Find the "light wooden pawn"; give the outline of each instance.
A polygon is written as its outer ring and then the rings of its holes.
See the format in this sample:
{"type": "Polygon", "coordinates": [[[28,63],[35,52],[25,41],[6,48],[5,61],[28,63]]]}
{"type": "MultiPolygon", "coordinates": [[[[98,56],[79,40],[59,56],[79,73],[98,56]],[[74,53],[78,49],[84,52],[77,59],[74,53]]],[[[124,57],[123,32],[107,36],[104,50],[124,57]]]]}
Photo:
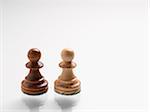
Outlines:
{"type": "Polygon", "coordinates": [[[54,85],[55,92],[60,93],[58,94],[71,95],[76,94],[80,92],[80,84],[81,86],[80,82],[74,74],[72,69],[76,67],[76,63],[72,62],[72,61],[74,57],[74,51],[70,49],[63,49],[61,53],[61,56],[63,61],[61,62],[60,62],[59,66],[63,69],[61,74],[55,82],[54,85]]]}

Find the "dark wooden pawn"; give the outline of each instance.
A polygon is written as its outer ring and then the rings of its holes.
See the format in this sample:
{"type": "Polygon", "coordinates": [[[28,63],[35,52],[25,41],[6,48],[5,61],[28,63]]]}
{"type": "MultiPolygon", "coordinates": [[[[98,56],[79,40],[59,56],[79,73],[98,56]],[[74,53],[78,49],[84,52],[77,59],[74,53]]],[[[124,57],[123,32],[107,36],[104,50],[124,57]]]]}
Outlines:
{"type": "Polygon", "coordinates": [[[21,85],[21,89],[25,94],[34,95],[39,95],[47,92],[48,88],[48,83],[41,74],[39,70],[39,69],[43,67],[43,63],[38,60],[41,58],[41,53],[38,49],[34,48],[32,49],[30,49],[28,53],[28,57],[30,61],[26,64],[26,67],[30,69],[30,72],[29,73],[22,82],[21,85]]]}

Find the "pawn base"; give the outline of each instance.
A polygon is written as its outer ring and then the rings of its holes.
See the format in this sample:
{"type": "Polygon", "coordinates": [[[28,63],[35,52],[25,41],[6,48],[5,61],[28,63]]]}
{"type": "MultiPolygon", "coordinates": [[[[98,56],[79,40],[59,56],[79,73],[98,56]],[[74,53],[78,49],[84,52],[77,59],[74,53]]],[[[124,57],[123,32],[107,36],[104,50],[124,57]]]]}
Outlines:
{"type": "Polygon", "coordinates": [[[38,95],[46,93],[48,89],[48,82],[45,80],[44,79],[39,81],[29,81],[25,79],[25,80],[22,81],[21,89],[23,93],[30,95],[38,95]]]}
{"type": "Polygon", "coordinates": [[[60,94],[67,95],[72,95],[76,94],[80,92],[80,81],[76,78],[75,78],[70,81],[65,81],[59,80],[61,79],[56,80],[54,84],[55,84],[54,87],[55,92],[60,94]]]}

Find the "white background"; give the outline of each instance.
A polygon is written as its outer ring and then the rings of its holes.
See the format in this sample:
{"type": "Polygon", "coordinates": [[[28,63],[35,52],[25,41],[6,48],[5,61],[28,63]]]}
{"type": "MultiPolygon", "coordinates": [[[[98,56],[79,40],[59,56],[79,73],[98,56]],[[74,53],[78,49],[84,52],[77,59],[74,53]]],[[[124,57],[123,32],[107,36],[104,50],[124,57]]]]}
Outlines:
{"type": "MultiPolygon", "coordinates": [[[[53,92],[53,82],[61,74],[61,68],[58,67],[58,64],[61,60],[60,53],[63,48],[72,48],[75,52],[75,57],[74,61],[78,64],[74,71],[76,75],[81,81],[82,92],[77,96],[72,96],[72,99],[80,98],[76,105],[65,109],[69,109],[69,111],[82,111],[102,111],[111,112],[115,111],[124,112],[146,112],[147,108],[147,74],[146,70],[147,64],[147,51],[146,53],[147,45],[147,0],[98,0],[44,0],[5,0],[3,3],[3,7],[1,13],[1,21],[2,25],[1,29],[2,33],[2,57],[3,57],[1,78],[2,92],[1,96],[2,100],[1,106],[3,111],[23,111],[27,112],[29,111],[33,112],[40,111],[40,112],[51,111],[61,112],[63,109],[54,98],[62,99],[63,97],[57,95],[53,92]],[[42,75],[49,81],[49,90],[46,96],[32,97],[24,95],[20,90],[21,82],[28,73],[28,69],[24,65],[28,62],[27,55],[28,50],[34,47],[41,49],[42,56],[41,60],[45,65],[41,70],[42,75]],[[24,98],[29,99],[29,102],[43,100],[47,99],[43,104],[38,107],[37,105],[29,106],[25,103],[24,98]],[[30,107],[35,107],[34,109],[30,107]]],[[[68,100],[68,96],[63,98],[68,100]]]]}

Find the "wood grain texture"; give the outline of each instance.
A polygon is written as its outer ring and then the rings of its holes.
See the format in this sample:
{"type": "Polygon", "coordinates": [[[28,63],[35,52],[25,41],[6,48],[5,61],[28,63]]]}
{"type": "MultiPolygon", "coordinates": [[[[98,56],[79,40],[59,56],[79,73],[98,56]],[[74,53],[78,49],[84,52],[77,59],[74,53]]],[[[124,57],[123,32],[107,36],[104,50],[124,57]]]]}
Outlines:
{"type": "Polygon", "coordinates": [[[73,95],[79,93],[81,89],[80,87],[81,83],[74,74],[72,69],[76,67],[76,63],[72,62],[72,61],[74,57],[74,52],[72,50],[68,49],[63,49],[61,53],[61,56],[63,61],[62,62],[61,61],[59,65],[63,70],[61,74],[58,78],[59,79],[55,80],[54,84],[54,88],[55,92],[59,93],[60,94],[69,95],[73,95]]]}
{"type": "Polygon", "coordinates": [[[44,79],[44,78],[41,74],[39,70],[39,69],[43,67],[43,63],[39,61],[39,60],[41,56],[41,54],[39,50],[35,48],[31,49],[30,49],[28,53],[28,57],[30,61],[26,64],[26,67],[30,69],[29,73],[22,82],[21,85],[21,89],[23,93],[30,95],[39,95],[47,92],[48,88],[48,81],[44,79]]]}

